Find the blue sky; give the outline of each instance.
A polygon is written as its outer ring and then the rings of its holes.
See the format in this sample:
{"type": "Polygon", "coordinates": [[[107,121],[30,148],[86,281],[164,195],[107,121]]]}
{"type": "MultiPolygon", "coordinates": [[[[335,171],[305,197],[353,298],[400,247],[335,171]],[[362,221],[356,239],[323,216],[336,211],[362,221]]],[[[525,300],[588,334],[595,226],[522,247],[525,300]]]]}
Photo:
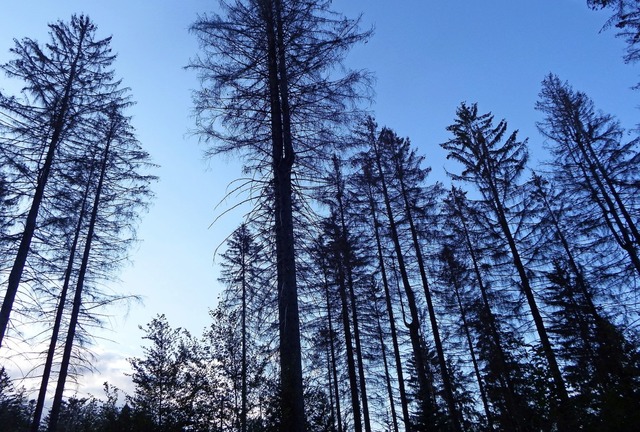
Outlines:
{"type": "MultiPolygon", "coordinates": [[[[637,124],[639,91],[629,90],[640,79],[638,66],[622,64],[623,43],[610,30],[598,33],[609,14],[588,10],[585,0],[547,0],[525,1],[503,0],[401,0],[334,0],[332,8],[352,17],[362,13],[362,27],[375,26],[375,35],[367,44],[355,48],[345,63],[350,67],[370,69],[376,76],[376,103],[371,107],[380,125],[387,125],[419,147],[433,170],[432,179],[445,179],[444,168],[455,170],[438,145],[448,138],[445,128],[453,121],[456,107],[463,101],[478,103],[481,112],[492,111],[498,119],[506,118],[511,129],[519,129],[522,138],[528,137],[533,161],[545,158],[542,141],[534,126],[540,115],[533,109],[542,80],[551,71],[592,97],[600,110],[616,115],[627,128],[637,124]]],[[[193,72],[182,69],[197,52],[196,39],[186,31],[198,13],[215,11],[217,0],[149,1],[30,0],[6,2],[0,14],[0,64],[8,61],[13,38],[29,37],[46,42],[47,23],[60,19],[68,20],[72,13],[86,13],[96,22],[99,36],[113,35],[112,47],[119,54],[115,69],[138,103],[131,111],[140,140],[160,167],[155,201],[139,228],[140,245],[131,251],[132,264],[125,269],[113,289],[141,295],[145,303],[132,305],[126,317],[121,316],[127,311],[113,310],[112,331],[99,336],[112,340],[97,343],[99,375],[85,377],[83,388],[101,394],[94,388],[107,379],[126,388],[126,381],[117,371],[126,366],[125,357],[139,355],[142,332],[136,328],[163,312],[173,326],[182,326],[198,336],[208,323],[207,309],[215,307],[219,290],[213,251],[241,220],[242,213],[231,213],[210,227],[216,216],[232,205],[233,201],[216,206],[225,195],[227,184],[240,174],[238,162],[228,159],[202,160],[202,148],[191,134],[191,92],[198,84],[193,72]]],[[[0,90],[9,91],[15,87],[0,76],[0,90]]]]}

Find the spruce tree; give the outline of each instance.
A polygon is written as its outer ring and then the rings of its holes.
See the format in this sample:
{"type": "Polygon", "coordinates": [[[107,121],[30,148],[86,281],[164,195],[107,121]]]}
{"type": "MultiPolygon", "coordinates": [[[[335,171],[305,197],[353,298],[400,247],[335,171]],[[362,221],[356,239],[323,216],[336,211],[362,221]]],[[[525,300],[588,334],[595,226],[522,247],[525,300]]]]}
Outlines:
{"type": "Polygon", "coordinates": [[[479,114],[476,104],[469,106],[463,102],[457,110],[455,123],[447,128],[453,135],[451,139],[441,145],[448,153],[447,158],[457,160],[463,167],[461,174],[450,174],[454,180],[464,181],[475,185],[480,193],[484,211],[493,216],[493,223],[487,227],[501,237],[509,253],[514,269],[518,276],[520,290],[526,299],[552,379],[554,396],[557,402],[558,413],[555,417],[561,430],[571,430],[573,420],[567,388],[533,289],[530,270],[526,267],[522,250],[510,219],[514,217],[523,216],[509,209],[516,205],[518,196],[522,193],[517,182],[526,166],[528,155],[525,141],[518,141],[517,131],[507,135],[507,123],[503,120],[494,126],[492,114],[479,114]]]}
{"type": "Polygon", "coordinates": [[[28,176],[35,186],[34,190],[20,191],[29,197],[30,203],[9,277],[0,314],[0,346],[3,341],[37,225],[41,205],[46,195],[47,184],[57,158],[66,151],[66,146],[75,139],[82,141],[80,126],[85,124],[89,118],[106,107],[123,92],[114,76],[112,65],[115,57],[110,50],[110,38],[100,39],[96,38],[96,27],[87,16],[74,15],[68,23],[60,21],[50,25],[50,42],[44,46],[29,38],[15,42],[15,47],[11,51],[15,58],[1,67],[9,78],[21,80],[23,84],[22,97],[11,97],[0,94],[0,111],[4,116],[3,134],[6,138],[0,142],[0,151],[10,170],[7,178],[28,176]]]}

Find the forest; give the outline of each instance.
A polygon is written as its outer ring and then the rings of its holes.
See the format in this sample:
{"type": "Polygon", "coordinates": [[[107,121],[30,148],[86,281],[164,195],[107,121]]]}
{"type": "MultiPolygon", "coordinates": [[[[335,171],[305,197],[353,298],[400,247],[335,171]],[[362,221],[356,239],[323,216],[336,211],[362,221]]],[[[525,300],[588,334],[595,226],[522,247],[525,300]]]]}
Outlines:
{"type": "MultiPolygon", "coordinates": [[[[142,355],[130,358],[132,394],[105,381],[103,395],[71,396],[68,389],[92,366],[96,333],[114,313],[138,297],[111,289],[136,244],[138,224],[153,201],[157,166],[136,133],[132,92],[117,75],[110,37],[102,38],[95,22],[84,13],[51,23],[45,44],[29,38],[15,39],[10,61],[0,65],[5,77],[21,83],[16,95],[0,90],[0,355],[17,349],[38,360],[38,389],[28,389],[0,363],[0,432],[152,432],[290,432],[640,431],[640,135],[595,105],[590,96],[552,72],[540,79],[536,127],[545,139],[546,161],[531,163],[528,138],[474,102],[461,102],[446,129],[449,139],[438,144],[452,163],[447,182],[435,181],[419,148],[365,108],[374,97],[374,72],[347,68],[349,51],[375,37],[374,31],[332,9],[331,0],[219,0],[219,13],[201,14],[188,29],[200,47],[185,67],[200,82],[192,97],[194,128],[208,158],[231,157],[242,162],[242,175],[227,188],[235,206],[249,209],[221,247],[219,280],[225,286],[202,334],[196,335],[173,323],[161,312],[142,326],[142,355]]],[[[640,0],[587,0],[585,7],[610,13],[603,27],[625,41],[624,63],[640,60],[640,0]]]]}

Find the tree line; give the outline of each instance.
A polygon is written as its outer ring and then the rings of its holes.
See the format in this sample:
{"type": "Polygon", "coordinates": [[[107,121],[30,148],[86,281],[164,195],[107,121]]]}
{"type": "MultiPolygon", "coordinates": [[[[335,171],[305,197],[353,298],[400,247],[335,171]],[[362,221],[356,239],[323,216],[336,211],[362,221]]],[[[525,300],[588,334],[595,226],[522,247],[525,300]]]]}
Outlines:
{"type": "MultiPolygon", "coordinates": [[[[538,129],[546,139],[549,158],[542,166],[529,166],[528,141],[474,102],[459,104],[442,147],[456,164],[447,186],[429,180],[430,169],[412,142],[361,111],[360,104],[370,96],[370,73],[348,70],[341,65],[350,47],[371,37],[371,31],[360,31],[359,22],[334,13],[326,0],[222,0],[219,14],[200,16],[190,29],[201,43],[201,53],[187,66],[198,74],[202,87],[194,93],[196,128],[212,155],[232,152],[241,155],[251,179],[239,185],[253,206],[240,227],[230,235],[221,258],[224,290],[211,316],[212,324],[199,339],[172,325],[161,314],[144,328],[147,344],[141,358],[130,359],[135,392],[118,405],[117,391],[107,385],[107,400],[68,398],[49,414],[48,430],[268,431],[434,431],[635,430],[640,424],[640,354],[637,299],[640,264],[638,139],[611,115],[598,111],[589,96],[552,73],[543,79],[538,100],[538,129]]],[[[97,269],[96,278],[107,276],[112,268],[82,261],[77,270],[74,256],[78,241],[92,252],[102,187],[108,184],[104,161],[111,150],[110,140],[101,135],[97,151],[69,126],[106,124],[87,120],[124,106],[101,94],[88,110],[64,108],[74,89],[68,76],[51,109],[53,114],[75,113],[56,128],[50,116],[40,127],[19,128],[33,118],[16,108],[7,117],[7,137],[24,146],[37,142],[24,163],[14,146],[3,146],[4,188],[3,202],[24,209],[24,231],[12,241],[19,214],[7,210],[5,243],[16,250],[14,268],[33,269],[20,259],[22,241],[48,263],[24,284],[39,308],[51,296],[64,305],[65,285],[74,282],[78,306],[58,307],[61,323],[76,327],[86,269],[97,269]],[[68,175],[80,149],[90,147],[103,158],[82,174],[68,175]],[[81,210],[71,219],[60,198],[71,189],[81,210]],[[18,174],[28,167],[35,172],[32,191],[18,188],[18,174]],[[37,235],[26,234],[31,213],[47,215],[37,235]],[[52,230],[66,228],[66,249],[56,248],[52,230]],[[28,135],[42,129],[38,141],[28,135]],[[50,198],[36,204],[38,193],[50,198]]],[[[635,1],[587,2],[591,8],[612,7],[611,21],[628,43],[627,61],[634,61],[639,10],[635,1]]],[[[29,422],[34,417],[24,395],[6,382],[1,406],[29,422]]],[[[135,212],[147,201],[149,176],[138,174],[133,178],[145,187],[128,189],[135,212]]],[[[5,302],[10,313],[17,290],[9,282],[5,302]]],[[[99,88],[116,99],[124,97],[114,85],[99,88]]],[[[45,103],[45,85],[29,98],[45,103]]],[[[24,64],[25,57],[3,67],[7,73],[24,64]]],[[[143,151],[136,160],[140,169],[149,164],[143,151]]],[[[96,92],[81,93],[77,100],[89,100],[96,92]]],[[[73,347],[73,336],[65,343],[65,353],[73,347]]],[[[105,257],[118,252],[105,246],[105,257]]],[[[75,62],[90,57],[76,53],[75,62]]],[[[46,63],[33,54],[33,64],[46,63]]],[[[73,60],[63,73],[75,70],[73,60]]]]}

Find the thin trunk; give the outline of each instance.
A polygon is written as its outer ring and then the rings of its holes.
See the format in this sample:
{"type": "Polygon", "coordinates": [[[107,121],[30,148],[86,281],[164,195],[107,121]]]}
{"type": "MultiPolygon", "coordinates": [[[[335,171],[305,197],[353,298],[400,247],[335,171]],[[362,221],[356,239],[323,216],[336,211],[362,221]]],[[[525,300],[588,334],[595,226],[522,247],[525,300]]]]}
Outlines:
{"type": "Polygon", "coordinates": [[[246,244],[246,231],[242,239],[242,250],[241,254],[242,266],[242,300],[241,328],[242,334],[242,366],[241,377],[242,381],[241,385],[242,399],[241,414],[240,419],[242,432],[247,432],[247,342],[246,313],[247,309],[246,294],[247,289],[246,258],[247,249],[246,244]]]}
{"type": "MultiPolygon", "coordinates": [[[[378,258],[385,295],[386,307],[388,313],[392,340],[393,345],[400,398],[403,414],[403,419],[406,431],[411,432],[411,425],[408,405],[409,405],[405,387],[400,350],[398,341],[392,302],[384,258],[379,230],[379,223],[377,217],[377,211],[373,197],[370,192],[368,195],[370,209],[373,222],[378,258]]],[[[369,182],[368,187],[371,193],[369,182]]]]}
{"type": "Polygon", "coordinates": [[[500,369],[502,372],[498,375],[501,385],[504,390],[504,396],[509,417],[513,424],[509,426],[515,431],[524,430],[521,423],[523,421],[517,401],[517,395],[513,381],[507,367],[506,356],[502,344],[495,316],[492,311],[486,286],[480,270],[480,266],[476,254],[475,249],[471,240],[466,220],[461,208],[461,204],[458,197],[454,195],[455,208],[463,230],[465,245],[471,259],[474,271],[476,282],[481,293],[484,308],[489,318],[488,322],[492,339],[496,350],[500,369]]]}
{"type": "Polygon", "coordinates": [[[341,413],[338,374],[337,376],[338,371],[334,341],[333,318],[332,318],[330,297],[328,284],[325,282],[325,293],[327,305],[327,315],[329,335],[330,353],[330,357],[331,361],[330,368],[333,375],[333,390],[336,403],[335,405],[337,422],[338,432],[342,432],[343,430],[341,413]]]}
{"type": "Polygon", "coordinates": [[[454,431],[462,432],[460,415],[457,408],[449,371],[448,370],[441,340],[430,288],[428,281],[421,248],[414,222],[413,217],[404,182],[402,167],[396,167],[401,189],[401,193],[405,208],[405,214],[408,220],[414,248],[427,304],[428,312],[440,370],[443,381],[444,395],[447,406],[454,431]]]}
{"type": "MultiPolygon", "coordinates": [[[[577,146],[583,154],[583,160],[586,160],[586,167],[570,150],[570,155],[574,163],[579,166],[585,179],[592,198],[601,210],[603,218],[609,229],[619,245],[629,256],[636,271],[640,275],[640,258],[638,254],[637,248],[625,227],[615,206],[594,166],[584,146],[578,137],[576,141],[577,146]]],[[[629,226],[635,228],[632,220],[629,226]]],[[[636,243],[640,240],[636,237],[636,243]]]]}
{"type": "MultiPolygon", "coordinates": [[[[75,227],[74,237],[70,248],[68,261],[55,318],[50,341],[44,366],[42,378],[31,427],[31,432],[38,432],[45,403],[47,388],[53,364],[54,357],[65,306],[67,294],[75,260],[75,256],[80,235],[82,225],[84,221],[89,192],[90,192],[90,182],[88,182],[84,194],[76,228],[75,227]]],[[[91,171],[89,178],[94,175],[91,171]]]]}
{"type": "MultiPolygon", "coordinates": [[[[543,352],[548,363],[554,385],[559,401],[558,425],[561,431],[570,431],[573,421],[569,398],[565,384],[543,320],[536,302],[527,272],[526,268],[521,260],[520,253],[512,233],[496,188],[493,182],[489,182],[491,193],[491,198],[495,206],[495,210],[499,225],[506,240],[517,272],[521,283],[521,289],[527,300],[530,310],[542,347],[543,352]]],[[[487,150],[486,154],[490,154],[487,150]]]]}
{"type": "MultiPolygon", "coordinates": [[[[341,235],[342,239],[341,244],[343,248],[343,260],[345,267],[346,282],[349,292],[349,297],[352,313],[355,347],[355,352],[357,361],[359,380],[359,387],[361,395],[364,424],[366,432],[371,432],[371,424],[368,405],[368,401],[361,343],[359,323],[358,320],[358,309],[357,305],[353,279],[353,260],[351,247],[349,241],[349,235],[346,224],[344,213],[344,207],[342,197],[342,189],[341,178],[338,176],[338,189],[337,198],[341,229],[341,235]]],[[[336,164],[336,170],[339,175],[339,168],[336,164]]]]}
{"type": "MultiPolygon", "coordinates": [[[[581,122],[578,126],[579,130],[579,134],[576,139],[576,143],[583,155],[593,176],[597,181],[603,196],[607,201],[609,207],[613,213],[615,210],[614,200],[617,208],[626,222],[629,229],[634,240],[630,240],[630,245],[628,246],[633,248],[633,243],[637,244],[634,251],[640,245],[640,233],[637,228],[636,223],[629,213],[614,184],[607,171],[603,166],[599,158],[588,139],[585,144],[581,138],[584,134],[581,122]],[[609,193],[613,196],[613,200],[609,197],[609,193]]],[[[620,222],[620,230],[626,231],[624,225],[620,222]]]]}
{"type": "Polygon", "coordinates": [[[480,371],[471,334],[468,323],[467,314],[460,295],[460,290],[461,288],[457,282],[453,281],[452,285],[454,289],[454,293],[462,322],[462,326],[467,344],[480,394],[481,399],[487,420],[489,430],[494,430],[495,428],[493,420],[493,416],[489,408],[486,392],[480,371]]]}
{"type": "MultiPolygon", "coordinates": [[[[358,392],[357,373],[354,358],[354,354],[351,330],[350,326],[349,311],[346,282],[343,267],[343,263],[338,262],[338,286],[341,302],[341,311],[345,341],[347,360],[347,366],[349,378],[351,401],[354,419],[354,430],[357,432],[362,432],[362,422],[358,392]]],[[[336,251],[336,256],[339,257],[339,251],[336,251]]]]}
{"type": "Polygon", "coordinates": [[[67,334],[64,351],[55,394],[50,415],[48,432],[56,432],[68,370],[70,364],[71,354],[82,303],[82,295],[86,273],[88,268],[90,252],[95,229],[105,176],[107,170],[109,153],[112,136],[107,138],[102,160],[100,175],[96,189],[94,201],[85,243],[84,251],[76,285],[72,311],[67,334]]]}
{"type": "Polygon", "coordinates": [[[392,210],[391,203],[382,166],[380,151],[378,148],[374,148],[374,156],[377,170],[380,180],[388,220],[397,260],[399,270],[411,316],[411,322],[405,323],[409,331],[414,357],[419,390],[423,410],[426,417],[433,417],[435,413],[435,408],[431,402],[429,387],[430,387],[427,373],[427,362],[424,355],[420,331],[420,324],[418,307],[414,293],[409,280],[400,243],[398,232],[392,210]]]}
{"type": "Polygon", "coordinates": [[[578,265],[572,250],[561,226],[560,222],[552,208],[551,204],[548,199],[548,197],[541,184],[536,183],[537,190],[547,213],[549,215],[552,225],[566,255],[570,267],[576,278],[576,282],[580,289],[582,294],[587,302],[588,310],[598,322],[601,318],[593,301],[592,296],[588,289],[587,284],[582,271],[578,265]]]}
{"type": "Polygon", "coordinates": [[[49,178],[55,155],[61,140],[70,103],[70,95],[77,76],[77,66],[83,50],[83,44],[86,33],[86,27],[82,27],[76,55],[71,65],[68,77],[60,104],[59,112],[55,116],[52,133],[44,163],[39,173],[35,192],[25,224],[16,258],[9,276],[7,289],[0,312],[0,348],[3,341],[9,321],[10,316],[29,252],[32,239],[35,232],[37,218],[40,206],[43,200],[45,188],[49,178]]]}
{"type": "MultiPolygon", "coordinates": [[[[374,292],[372,296],[376,306],[375,308],[376,312],[376,320],[377,330],[382,356],[384,369],[385,379],[391,412],[392,416],[392,420],[394,428],[394,432],[399,432],[398,422],[397,417],[391,379],[387,357],[383,331],[378,312],[377,298],[374,292]]],[[[373,291],[374,284],[372,284],[372,289],[373,291]]]]}

